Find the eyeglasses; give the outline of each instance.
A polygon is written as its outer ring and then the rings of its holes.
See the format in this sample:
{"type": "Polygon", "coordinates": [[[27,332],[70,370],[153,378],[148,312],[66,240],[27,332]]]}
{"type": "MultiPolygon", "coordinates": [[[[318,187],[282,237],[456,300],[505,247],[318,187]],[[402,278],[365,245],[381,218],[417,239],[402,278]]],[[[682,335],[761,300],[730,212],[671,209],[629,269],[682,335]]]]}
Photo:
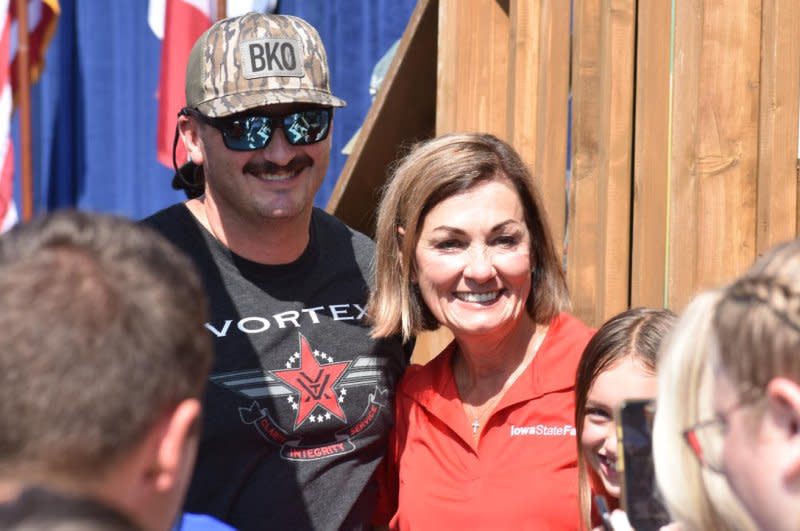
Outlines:
{"type": "Polygon", "coordinates": [[[723,473],[724,469],[723,458],[723,446],[729,423],[728,418],[733,412],[743,407],[752,405],[760,400],[763,396],[755,395],[741,400],[723,412],[716,414],[714,418],[699,422],[684,430],[682,434],[684,439],[702,466],[716,473],[723,473]]]}
{"type": "Polygon", "coordinates": [[[216,118],[206,116],[195,109],[185,107],[179,112],[179,116],[190,115],[215,128],[221,132],[225,146],[234,151],[254,151],[266,147],[272,138],[276,129],[283,128],[287,141],[292,145],[308,145],[320,142],[326,138],[329,132],[332,115],[332,108],[313,108],[292,113],[279,115],[255,114],[216,118]]]}

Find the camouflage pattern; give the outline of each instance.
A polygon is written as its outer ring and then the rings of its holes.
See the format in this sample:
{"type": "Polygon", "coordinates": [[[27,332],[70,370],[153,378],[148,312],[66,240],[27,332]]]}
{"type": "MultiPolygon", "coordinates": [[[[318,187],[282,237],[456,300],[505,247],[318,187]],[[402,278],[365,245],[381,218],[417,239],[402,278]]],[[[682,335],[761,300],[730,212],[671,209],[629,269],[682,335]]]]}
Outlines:
{"type": "MultiPolygon", "coordinates": [[[[321,38],[315,29],[305,21],[295,16],[249,13],[242,16],[220,20],[205,32],[193,46],[189,59],[186,76],[186,104],[211,117],[222,117],[265,105],[287,103],[311,103],[342,108],[345,102],[331,94],[326,54],[321,38]],[[298,55],[295,68],[255,76],[250,72],[251,68],[243,66],[242,50],[247,50],[248,46],[264,42],[281,43],[288,48],[290,60],[294,57],[291,52],[296,50],[298,55]]],[[[280,68],[280,54],[272,57],[280,68]]],[[[258,56],[260,63],[267,63],[258,56]]]]}

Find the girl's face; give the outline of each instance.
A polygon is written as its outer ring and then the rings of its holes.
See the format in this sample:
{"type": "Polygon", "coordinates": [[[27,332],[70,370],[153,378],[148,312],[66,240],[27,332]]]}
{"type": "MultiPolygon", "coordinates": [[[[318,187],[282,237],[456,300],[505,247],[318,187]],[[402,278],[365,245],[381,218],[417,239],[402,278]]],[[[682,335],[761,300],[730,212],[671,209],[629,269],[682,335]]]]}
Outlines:
{"type": "Polygon", "coordinates": [[[614,419],[615,412],[626,399],[654,399],[658,388],[655,375],[646,368],[643,363],[630,356],[626,356],[613,364],[597,376],[588,393],[581,440],[582,450],[588,466],[595,471],[608,495],[619,499],[620,489],[616,466],[617,458],[617,446],[616,425],[614,419]]]}

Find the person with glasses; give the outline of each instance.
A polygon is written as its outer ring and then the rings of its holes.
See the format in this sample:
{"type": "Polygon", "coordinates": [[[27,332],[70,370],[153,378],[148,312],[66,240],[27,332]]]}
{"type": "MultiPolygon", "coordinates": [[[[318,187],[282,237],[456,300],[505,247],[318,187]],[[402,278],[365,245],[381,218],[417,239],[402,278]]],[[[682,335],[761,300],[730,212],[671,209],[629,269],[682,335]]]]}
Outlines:
{"type": "Polygon", "coordinates": [[[191,52],[186,73],[186,105],[178,116],[176,139],[184,144],[191,162],[176,169],[174,183],[186,189],[190,199],[153,215],[144,222],[158,229],[193,258],[202,274],[211,300],[211,317],[199,333],[211,334],[217,351],[205,400],[205,420],[195,472],[185,505],[188,512],[209,514],[240,529],[357,529],[368,523],[377,497],[371,478],[384,455],[392,416],[392,391],[409,358],[397,338],[371,339],[365,311],[374,243],[312,204],[328,167],[334,109],[346,104],[330,92],[327,56],[317,30],[298,17],[251,13],[218,21],[197,40],[191,52]]]}
{"type": "Polygon", "coordinates": [[[775,247],[758,260],[745,274],[724,289],[715,310],[712,323],[714,339],[709,353],[713,382],[712,414],[687,429],[685,435],[700,462],[708,469],[725,477],[738,498],[750,514],[758,528],[764,530],[797,529],[800,525],[800,241],[796,240],[775,247]]]}
{"type": "Polygon", "coordinates": [[[657,361],[658,395],[653,430],[653,459],[658,488],[673,521],[678,522],[685,531],[717,530],[748,531],[755,529],[747,514],[736,499],[724,477],[701,463],[695,455],[698,445],[688,443],[695,440],[693,426],[706,425],[706,419],[713,418],[712,400],[714,392],[714,376],[709,365],[711,347],[715,341],[712,321],[716,305],[722,295],[720,291],[707,291],[696,296],[686,308],[660,350],[657,361]]]}
{"type": "Polygon", "coordinates": [[[575,425],[577,429],[578,468],[579,474],[579,501],[581,508],[582,528],[587,530],[601,524],[599,509],[592,504],[592,495],[603,497],[609,511],[618,508],[621,495],[621,484],[617,472],[618,451],[615,413],[626,399],[654,399],[656,394],[655,364],[659,346],[677,318],[670,310],[640,307],[625,311],[611,318],[599,328],[583,352],[578,368],[575,386],[575,425]]]}

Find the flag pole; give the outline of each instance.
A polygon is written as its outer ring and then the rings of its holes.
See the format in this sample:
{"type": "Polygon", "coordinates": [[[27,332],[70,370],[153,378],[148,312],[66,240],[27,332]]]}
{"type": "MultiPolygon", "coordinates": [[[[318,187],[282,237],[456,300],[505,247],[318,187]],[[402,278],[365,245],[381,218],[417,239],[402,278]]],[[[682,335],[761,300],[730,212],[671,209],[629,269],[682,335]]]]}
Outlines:
{"type": "Polygon", "coordinates": [[[217,20],[221,19],[226,18],[227,9],[226,6],[226,0],[217,0],[217,20]]]}
{"type": "Polygon", "coordinates": [[[15,92],[16,99],[20,115],[20,141],[22,194],[23,220],[28,221],[33,215],[33,183],[31,133],[30,71],[29,62],[29,38],[27,10],[28,0],[16,0],[17,35],[18,39],[16,59],[17,63],[17,86],[15,92]]]}

